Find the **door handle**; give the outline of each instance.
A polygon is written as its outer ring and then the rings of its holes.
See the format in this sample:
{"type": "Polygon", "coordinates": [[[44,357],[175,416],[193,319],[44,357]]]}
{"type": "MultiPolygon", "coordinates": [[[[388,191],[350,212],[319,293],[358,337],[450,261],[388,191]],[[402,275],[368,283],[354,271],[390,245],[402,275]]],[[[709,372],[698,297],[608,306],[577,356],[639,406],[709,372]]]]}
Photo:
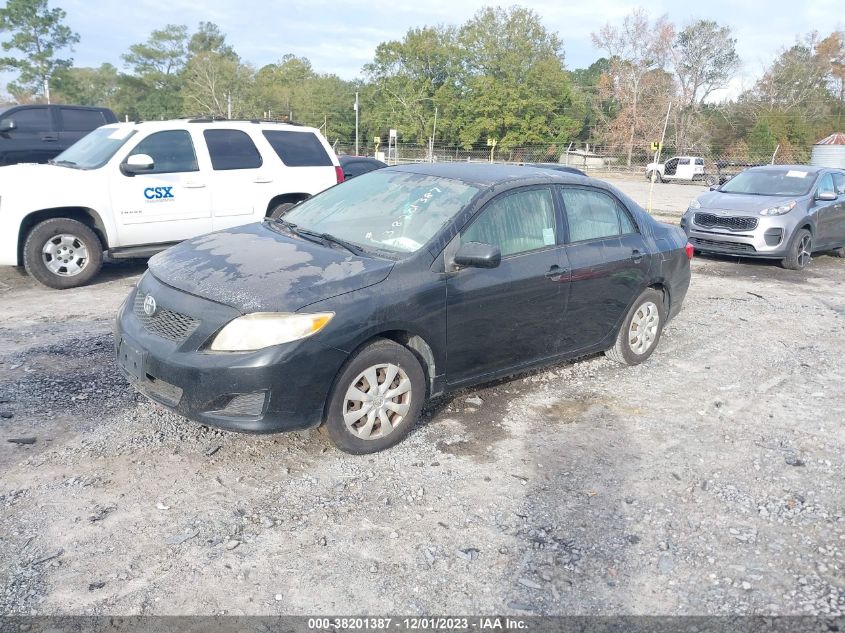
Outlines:
{"type": "Polygon", "coordinates": [[[549,270],[545,275],[546,278],[556,282],[561,280],[560,279],[564,276],[568,274],[568,269],[562,268],[557,265],[552,265],[549,270]]]}
{"type": "Polygon", "coordinates": [[[632,252],[631,258],[634,263],[638,263],[643,260],[644,255],[640,250],[636,249],[635,248],[632,252]]]}
{"type": "Polygon", "coordinates": [[[198,182],[192,181],[190,181],[183,184],[184,188],[203,188],[206,186],[205,183],[198,182]]]}
{"type": "Polygon", "coordinates": [[[273,179],[268,177],[256,177],[253,182],[259,184],[263,184],[270,183],[274,180],[273,179]]]}
{"type": "Polygon", "coordinates": [[[58,137],[54,135],[42,135],[41,140],[43,141],[54,142],[58,140],[58,137]]]}

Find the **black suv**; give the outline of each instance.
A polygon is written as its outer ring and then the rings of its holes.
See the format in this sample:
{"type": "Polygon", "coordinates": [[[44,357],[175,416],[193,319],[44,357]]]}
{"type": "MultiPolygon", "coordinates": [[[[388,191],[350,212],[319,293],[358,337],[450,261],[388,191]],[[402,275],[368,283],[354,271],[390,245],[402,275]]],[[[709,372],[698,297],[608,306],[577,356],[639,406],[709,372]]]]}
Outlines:
{"type": "Polygon", "coordinates": [[[93,130],[105,124],[118,122],[115,115],[110,109],[95,107],[60,105],[20,105],[0,107],[0,165],[9,165],[19,163],[44,163],[53,158],[93,130]]]}

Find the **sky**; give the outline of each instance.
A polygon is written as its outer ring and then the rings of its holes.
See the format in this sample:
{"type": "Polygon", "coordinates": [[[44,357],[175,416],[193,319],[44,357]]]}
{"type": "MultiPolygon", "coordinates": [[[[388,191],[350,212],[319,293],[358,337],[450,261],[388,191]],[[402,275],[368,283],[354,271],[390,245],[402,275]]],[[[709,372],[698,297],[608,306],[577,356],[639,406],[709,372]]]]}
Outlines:
{"type": "MultiPolygon", "coordinates": [[[[186,24],[193,31],[201,20],[217,23],[241,58],[258,67],[279,60],[286,52],[309,58],[317,72],[334,73],[347,80],[361,76],[361,67],[371,59],[378,43],[401,38],[409,28],[430,25],[463,23],[483,6],[519,4],[536,10],[549,30],[556,31],[563,41],[567,69],[586,67],[602,55],[591,43],[590,34],[608,22],[619,23],[638,3],[610,0],[471,1],[467,0],[374,0],[360,1],[332,0],[155,0],[50,0],[50,7],[61,6],[67,13],[67,24],[82,37],[73,54],[76,66],[97,66],[106,61],[122,68],[120,56],[132,44],[146,40],[152,30],[168,24],[186,24]]],[[[773,0],[767,1],[709,0],[702,2],[651,0],[646,4],[653,18],[665,13],[677,26],[702,17],[733,27],[743,68],[728,90],[716,96],[734,96],[751,85],[781,48],[793,44],[798,36],[815,29],[823,36],[845,25],[841,0],[773,0]]],[[[14,77],[5,72],[0,78],[3,84],[14,77]]]]}

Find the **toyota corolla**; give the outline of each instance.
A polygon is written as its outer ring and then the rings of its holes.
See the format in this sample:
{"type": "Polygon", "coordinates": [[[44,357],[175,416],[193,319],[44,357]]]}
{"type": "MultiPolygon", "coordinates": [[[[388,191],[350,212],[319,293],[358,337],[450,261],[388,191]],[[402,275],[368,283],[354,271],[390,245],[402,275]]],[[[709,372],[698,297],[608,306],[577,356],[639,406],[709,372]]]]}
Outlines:
{"type": "Polygon", "coordinates": [[[188,240],[150,259],[149,269],[129,295],[117,316],[116,351],[119,365],[134,385],[151,399],[202,423],[239,431],[270,432],[325,426],[335,445],[348,452],[367,453],[393,446],[410,432],[427,398],[561,360],[602,351],[623,364],[638,364],[653,354],[665,323],[679,312],[689,284],[691,249],[681,228],[658,223],[625,195],[599,180],[527,167],[466,164],[397,166],[368,173],[304,201],[278,219],[231,229],[188,240]]]}

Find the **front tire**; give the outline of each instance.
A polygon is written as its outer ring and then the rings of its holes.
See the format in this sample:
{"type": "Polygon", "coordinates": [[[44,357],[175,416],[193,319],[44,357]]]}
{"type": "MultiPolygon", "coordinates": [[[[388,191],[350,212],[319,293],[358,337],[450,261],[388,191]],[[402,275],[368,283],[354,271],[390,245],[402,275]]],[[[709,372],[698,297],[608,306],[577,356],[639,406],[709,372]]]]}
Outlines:
{"type": "Polygon", "coordinates": [[[781,264],[785,269],[794,270],[803,270],[811,260],[812,248],[812,234],[806,229],[800,229],[794,236],[787,256],[781,260],[781,264]]]}
{"type": "Polygon", "coordinates": [[[103,258],[103,245],[92,229],[79,221],[67,218],[53,218],[37,224],[29,233],[24,244],[23,253],[24,266],[28,274],[41,283],[55,289],[64,289],[86,285],[101,269],[103,258]]]}
{"type": "Polygon", "coordinates": [[[654,177],[654,181],[658,183],[662,183],[663,179],[660,173],[661,172],[654,172],[650,171],[647,175],[647,180],[651,181],[653,176],[654,177]]]}
{"type": "Polygon", "coordinates": [[[331,393],[326,421],[324,427],[332,441],[342,451],[353,454],[365,454],[377,452],[396,445],[408,435],[419,416],[426,397],[426,384],[424,372],[418,360],[410,350],[390,340],[378,339],[363,348],[341,369],[331,393]]]}
{"type": "Polygon", "coordinates": [[[606,355],[611,359],[619,363],[627,365],[635,365],[643,362],[648,359],[657,347],[666,318],[666,310],[662,293],[649,287],[637,299],[623,321],[613,347],[606,351],[606,355]]]}

